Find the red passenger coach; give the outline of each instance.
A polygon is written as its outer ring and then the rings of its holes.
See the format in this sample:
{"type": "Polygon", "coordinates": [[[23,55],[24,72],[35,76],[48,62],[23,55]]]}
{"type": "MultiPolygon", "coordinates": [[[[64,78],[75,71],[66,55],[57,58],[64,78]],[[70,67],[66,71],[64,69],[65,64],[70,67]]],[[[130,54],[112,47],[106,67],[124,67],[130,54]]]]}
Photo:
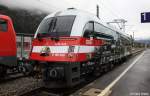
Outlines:
{"type": "Polygon", "coordinates": [[[4,15],[0,15],[0,72],[4,72],[5,68],[8,67],[12,67],[17,66],[17,62],[16,51],[17,51],[16,46],[16,35],[13,27],[12,20],[11,21],[10,17],[4,15]]]}

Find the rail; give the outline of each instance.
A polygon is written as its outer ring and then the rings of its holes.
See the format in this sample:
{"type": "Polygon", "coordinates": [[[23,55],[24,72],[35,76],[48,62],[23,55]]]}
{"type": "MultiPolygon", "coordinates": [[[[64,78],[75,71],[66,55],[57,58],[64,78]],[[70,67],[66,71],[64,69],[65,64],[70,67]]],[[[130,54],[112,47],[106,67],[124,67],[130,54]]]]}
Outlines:
{"type": "Polygon", "coordinates": [[[134,51],[132,53],[133,56],[136,55],[145,50],[145,48],[139,48],[141,49],[137,49],[134,51]]]}

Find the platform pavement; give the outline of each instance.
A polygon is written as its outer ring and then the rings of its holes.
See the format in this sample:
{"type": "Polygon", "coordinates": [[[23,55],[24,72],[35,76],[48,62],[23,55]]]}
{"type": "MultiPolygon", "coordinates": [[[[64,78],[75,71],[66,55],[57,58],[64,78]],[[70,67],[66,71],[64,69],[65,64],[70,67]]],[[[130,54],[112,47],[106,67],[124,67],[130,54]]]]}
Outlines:
{"type": "Polygon", "coordinates": [[[147,49],[144,53],[144,54],[131,69],[116,83],[112,89],[112,92],[110,96],[150,96],[150,49],[147,49]]]}

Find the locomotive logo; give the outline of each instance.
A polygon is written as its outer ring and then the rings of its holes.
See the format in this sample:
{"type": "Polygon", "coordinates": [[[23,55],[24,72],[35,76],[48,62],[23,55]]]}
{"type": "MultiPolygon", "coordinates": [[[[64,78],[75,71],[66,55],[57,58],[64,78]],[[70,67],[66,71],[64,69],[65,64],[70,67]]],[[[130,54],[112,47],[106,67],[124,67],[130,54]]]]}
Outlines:
{"type": "Polygon", "coordinates": [[[46,46],[42,48],[40,54],[41,52],[41,56],[49,56],[50,51],[51,52],[49,47],[47,46],[46,46]]]}

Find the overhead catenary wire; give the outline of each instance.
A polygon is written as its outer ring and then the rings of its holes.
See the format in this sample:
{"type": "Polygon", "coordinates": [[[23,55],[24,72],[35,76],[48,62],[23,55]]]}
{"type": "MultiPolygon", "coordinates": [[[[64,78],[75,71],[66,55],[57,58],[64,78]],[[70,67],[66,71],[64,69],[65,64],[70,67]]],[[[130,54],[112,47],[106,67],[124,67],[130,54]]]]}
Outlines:
{"type": "MultiPolygon", "coordinates": [[[[108,12],[109,13],[109,15],[112,15],[113,17],[111,17],[112,20],[117,18],[117,19],[121,19],[122,18],[118,11],[116,10],[116,8],[111,5],[111,2],[109,2],[108,0],[106,2],[101,1],[101,2],[98,0],[98,6],[100,4],[101,5],[101,10],[104,10],[104,12],[108,12]],[[108,7],[108,6],[111,6],[111,7],[108,7]],[[105,3],[107,3],[106,5],[105,3]],[[113,10],[113,9],[115,9],[113,10]],[[115,10],[115,11],[114,11],[115,10]],[[117,13],[116,12],[117,12],[117,13]]],[[[125,32],[125,28],[126,26],[124,25],[123,26],[122,25],[120,25],[117,23],[117,25],[119,25],[118,27],[119,27],[119,29],[121,29],[122,30],[122,28],[124,26],[123,30],[124,29],[125,32]],[[122,27],[119,26],[122,26],[122,27]]],[[[107,18],[111,19],[108,16],[107,18]]],[[[124,19],[123,20],[124,20],[124,19]]],[[[116,24],[115,24],[116,25],[116,24]]]]}

